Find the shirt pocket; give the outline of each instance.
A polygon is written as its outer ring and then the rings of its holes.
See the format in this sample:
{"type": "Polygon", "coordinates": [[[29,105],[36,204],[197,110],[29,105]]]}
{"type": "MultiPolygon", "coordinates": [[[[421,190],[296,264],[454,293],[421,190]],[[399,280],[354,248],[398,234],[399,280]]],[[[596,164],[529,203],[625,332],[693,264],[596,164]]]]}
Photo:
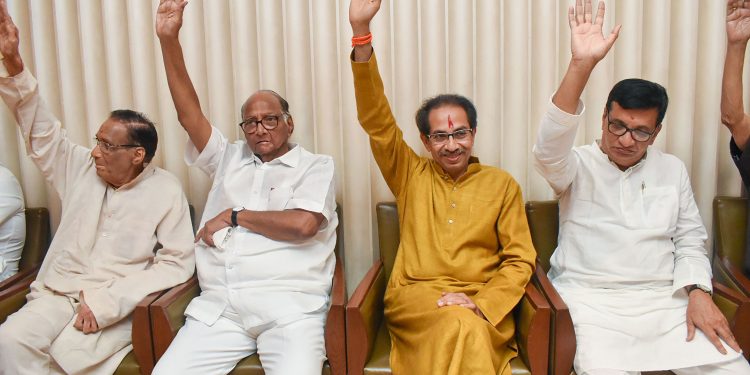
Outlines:
{"type": "Polygon", "coordinates": [[[268,195],[268,199],[267,210],[272,211],[281,211],[286,209],[288,203],[293,196],[293,190],[291,186],[280,186],[276,187],[271,187],[268,195]]]}
{"type": "Polygon", "coordinates": [[[643,188],[643,221],[648,228],[663,228],[667,229],[676,226],[679,208],[679,201],[676,189],[672,186],[667,186],[663,187],[643,188]]]}

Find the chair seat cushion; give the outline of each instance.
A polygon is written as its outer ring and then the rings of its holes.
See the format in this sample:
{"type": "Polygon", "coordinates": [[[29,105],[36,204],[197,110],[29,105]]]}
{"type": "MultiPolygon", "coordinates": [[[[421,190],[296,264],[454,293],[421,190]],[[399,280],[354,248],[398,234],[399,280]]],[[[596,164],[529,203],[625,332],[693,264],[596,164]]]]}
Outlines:
{"type": "MultiPolygon", "coordinates": [[[[389,362],[390,351],[391,347],[389,334],[385,323],[381,323],[376,336],[372,353],[368,361],[365,365],[364,372],[365,375],[376,375],[391,374],[391,370],[389,362]]],[[[510,363],[513,375],[531,375],[530,371],[520,358],[516,356],[510,363]]]]}
{"type": "Polygon", "coordinates": [[[131,352],[126,355],[116,370],[113,375],[141,375],[140,367],[132,350],[131,352]]]}

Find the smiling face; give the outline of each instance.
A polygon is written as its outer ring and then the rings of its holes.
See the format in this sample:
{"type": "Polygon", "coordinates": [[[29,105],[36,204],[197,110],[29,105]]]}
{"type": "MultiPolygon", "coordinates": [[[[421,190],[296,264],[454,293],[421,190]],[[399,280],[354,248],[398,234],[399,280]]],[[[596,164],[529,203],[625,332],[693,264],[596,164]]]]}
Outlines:
{"type": "MultiPolygon", "coordinates": [[[[143,170],[144,166],[145,149],[142,147],[115,147],[109,150],[97,145],[92,149],[91,154],[95,162],[97,175],[110,185],[117,188],[131,181],[143,170]]],[[[99,130],[96,134],[96,138],[101,142],[105,142],[111,145],[124,145],[135,144],[130,138],[127,126],[121,122],[110,117],[101,126],[99,130]]]]}
{"type": "Polygon", "coordinates": [[[658,108],[638,109],[624,109],[618,103],[613,101],[609,113],[609,120],[605,109],[602,119],[602,134],[600,146],[602,150],[609,158],[613,162],[623,171],[639,162],[645,154],[649,145],[653,143],[661,128],[657,123],[658,112],[658,108]],[[633,137],[632,132],[628,131],[619,137],[608,130],[609,122],[626,127],[632,130],[641,130],[652,134],[648,140],[643,142],[635,141],[633,137]]]}
{"type": "Polygon", "coordinates": [[[275,129],[269,130],[265,129],[261,124],[254,124],[255,132],[251,133],[245,132],[246,141],[252,152],[259,156],[263,162],[268,162],[285,154],[289,149],[288,141],[293,131],[294,127],[293,119],[288,114],[284,115],[279,99],[271,93],[262,91],[252,95],[245,103],[243,113],[243,121],[250,119],[261,120],[269,116],[278,116],[278,124],[275,129]]]}
{"type": "MultiPolygon", "coordinates": [[[[455,180],[461,177],[467,170],[473,146],[476,129],[464,139],[458,140],[452,136],[448,138],[444,143],[437,142],[421,133],[421,138],[425,147],[431,154],[433,159],[440,165],[443,170],[455,180]]],[[[428,118],[430,126],[430,134],[441,133],[451,133],[465,129],[470,130],[469,120],[465,111],[461,106],[449,104],[438,107],[430,111],[428,118]]]]}

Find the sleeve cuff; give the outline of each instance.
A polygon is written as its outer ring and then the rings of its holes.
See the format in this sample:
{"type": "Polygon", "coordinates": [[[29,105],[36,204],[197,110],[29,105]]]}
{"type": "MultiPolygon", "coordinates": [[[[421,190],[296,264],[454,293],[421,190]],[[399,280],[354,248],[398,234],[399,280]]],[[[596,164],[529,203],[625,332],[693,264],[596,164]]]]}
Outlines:
{"type": "Polygon", "coordinates": [[[553,95],[549,100],[549,105],[547,115],[557,124],[563,125],[567,127],[572,127],[577,125],[581,117],[585,111],[585,106],[579,98],[577,109],[575,114],[571,114],[566,112],[562,110],[554,104],[552,100],[553,95]]]}

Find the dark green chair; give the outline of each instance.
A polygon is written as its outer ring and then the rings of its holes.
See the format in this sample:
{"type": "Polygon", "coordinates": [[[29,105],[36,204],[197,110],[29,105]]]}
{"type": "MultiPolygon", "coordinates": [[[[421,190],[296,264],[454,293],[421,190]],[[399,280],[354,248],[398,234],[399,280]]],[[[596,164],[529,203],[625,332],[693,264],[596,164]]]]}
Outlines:
{"type": "MultiPolygon", "coordinates": [[[[350,375],[373,374],[391,374],[389,359],[391,347],[389,334],[385,324],[383,299],[387,282],[394,263],[400,240],[400,233],[396,203],[378,203],[376,210],[377,214],[380,257],[367,273],[353,294],[346,309],[347,358],[350,375]]],[[[532,283],[528,283],[525,294],[515,309],[516,335],[520,355],[511,361],[512,374],[547,375],[550,320],[550,308],[543,296],[532,283]]]]}
{"type": "Polygon", "coordinates": [[[713,208],[714,247],[713,260],[713,270],[715,279],[721,283],[741,293],[746,297],[750,297],[750,280],[743,272],[746,253],[748,214],[748,198],[718,196],[714,199],[713,208]]]}

